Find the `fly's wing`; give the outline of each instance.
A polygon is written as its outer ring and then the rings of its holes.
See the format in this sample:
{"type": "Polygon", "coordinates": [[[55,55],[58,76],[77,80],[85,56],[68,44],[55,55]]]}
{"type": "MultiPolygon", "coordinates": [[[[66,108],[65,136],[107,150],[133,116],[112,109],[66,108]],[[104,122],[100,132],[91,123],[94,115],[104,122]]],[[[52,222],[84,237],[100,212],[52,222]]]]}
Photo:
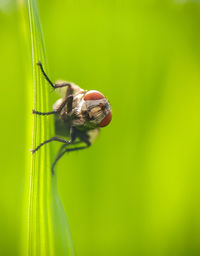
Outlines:
{"type": "Polygon", "coordinates": [[[64,122],[64,121],[60,119],[58,115],[55,115],[54,124],[55,122],[55,134],[59,136],[66,137],[64,138],[69,137],[70,137],[70,127],[68,122],[64,122]]]}

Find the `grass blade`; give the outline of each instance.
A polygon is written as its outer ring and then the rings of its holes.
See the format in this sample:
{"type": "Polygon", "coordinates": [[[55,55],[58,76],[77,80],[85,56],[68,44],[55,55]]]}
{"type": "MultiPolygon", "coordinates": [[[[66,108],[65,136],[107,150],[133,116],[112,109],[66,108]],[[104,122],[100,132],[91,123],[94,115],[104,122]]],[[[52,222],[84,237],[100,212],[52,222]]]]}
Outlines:
{"type": "MultiPolygon", "coordinates": [[[[51,176],[51,165],[52,161],[51,146],[47,144],[45,147],[41,147],[41,149],[33,155],[29,154],[27,166],[27,175],[28,191],[26,201],[27,222],[26,231],[26,239],[27,243],[23,247],[25,255],[53,255],[74,255],[73,246],[64,210],[61,203],[57,192],[56,181],[56,176],[51,176]]],[[[28,94],[30,111],[31,113],[31,108],[44,112],[50,109],[48,95],[50,91],[49,86],[42,75],[36,63],[41,61],[46,71],[47,69],[44,44],[37,5],[36,0],[28,0],[27,2],[30,30],[32,54],[33,80],[33,90],[28,89],[28,94]]],[[[33,148],[45,140],[50,138],[53,134],[53,117],[42,117],[34,115],[33,118],[28,120],[28,143],[33,148]]]]}

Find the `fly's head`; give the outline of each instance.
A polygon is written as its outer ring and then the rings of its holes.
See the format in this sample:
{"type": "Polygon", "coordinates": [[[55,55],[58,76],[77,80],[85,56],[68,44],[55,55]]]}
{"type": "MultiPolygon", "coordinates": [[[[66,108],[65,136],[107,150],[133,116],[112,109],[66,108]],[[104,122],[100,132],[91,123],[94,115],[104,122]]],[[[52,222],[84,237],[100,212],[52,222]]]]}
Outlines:
{"type": "Polygon", "coordinates": [[[87,91],[83,98],[85,105],[84,103],[85,110],[84,112],[86,116],[86,126],[89,125],[87,126],[102,127],[107,126],[110,122],[112,118],[112,114],[110,105],[108,101],[104,96],[103,94],[99,92],[94,90],[87,91]]]}
{"type": "Polygon", "coordinates": [[[78,110],[80,119],[78,121],[82,120],[82,125],[87,129],[92,129],[100,127],[104,127],[108,125],[110,122],[112,118],[112,113],[110,105],[108,101],[104,96],[103,94],[98,91],[94,90],[89,90],[91,91],[88,91],[83,95],[81,100],[78,105],[79,105],[78,110]]]}

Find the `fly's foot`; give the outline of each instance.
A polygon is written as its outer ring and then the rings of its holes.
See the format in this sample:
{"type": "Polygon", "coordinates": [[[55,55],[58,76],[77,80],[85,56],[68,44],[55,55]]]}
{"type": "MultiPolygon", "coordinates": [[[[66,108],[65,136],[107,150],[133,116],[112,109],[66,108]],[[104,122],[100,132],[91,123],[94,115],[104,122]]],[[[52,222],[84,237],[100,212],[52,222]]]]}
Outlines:
{"type": "Polygon", "coordinates": [[[39,66],[42,66],[41,60],[40,62],[39,60],[36,64],[39,66]]]}

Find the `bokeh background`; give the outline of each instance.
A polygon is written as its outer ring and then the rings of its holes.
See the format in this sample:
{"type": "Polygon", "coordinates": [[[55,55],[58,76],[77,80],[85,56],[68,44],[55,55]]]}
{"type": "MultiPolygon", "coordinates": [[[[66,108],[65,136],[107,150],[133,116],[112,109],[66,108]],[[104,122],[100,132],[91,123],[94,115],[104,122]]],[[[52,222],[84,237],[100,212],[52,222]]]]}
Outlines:
{"type": "MultiPolygon", "coordinates": [[[[200,255],[200,94],[200,0],[144,0],[140,1],[130,0],[38,0],[39,8],[45,41],[50,76],[52,80],[63,79],[75,82],[86,89],[98,89],[108,97],[113,109],[113,121],[107,128],[103,128],[92,148],[64,156],[57,167],[59,193],[68,218],[77,256],[115,256],[119,255],[132,256],[183,256],[200,255]]],[[[30,47],[24,33],[25,26],[21,11],[22,1],[0,0],[0,82],[1,86],[0,101],[1,127],[0,202],[0,255],[20,255],[20,238],[23,227],[23,202],[25,183],[26,113],[31,112],[27,107],[27,91],[26,78],[31,72],[31,62],[30,47]]],[[[57,97],[51,93],[52,104],[57,97]]]]}

